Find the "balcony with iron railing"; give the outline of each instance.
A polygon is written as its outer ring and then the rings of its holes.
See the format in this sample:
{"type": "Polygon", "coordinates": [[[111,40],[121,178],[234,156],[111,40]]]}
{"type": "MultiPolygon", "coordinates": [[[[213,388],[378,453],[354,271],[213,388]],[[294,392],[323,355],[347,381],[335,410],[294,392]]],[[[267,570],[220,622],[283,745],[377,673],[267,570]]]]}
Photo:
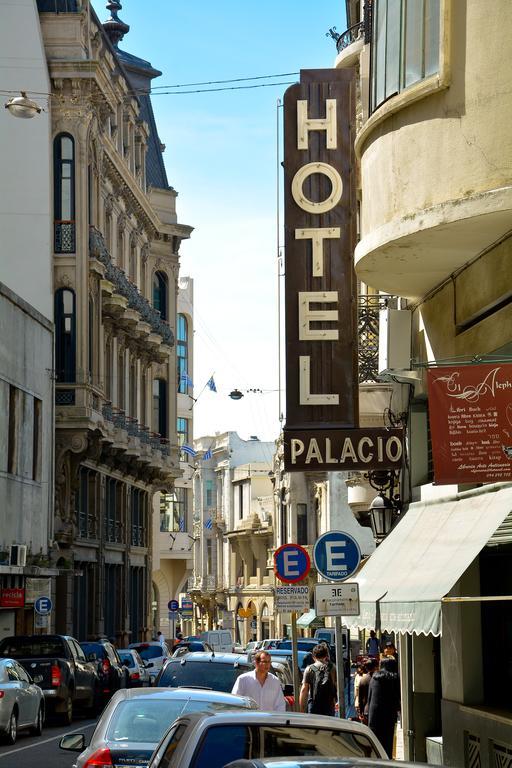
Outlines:
{"type": "Polygon", "coordinates": [[[359,372],[358,377],[359,383],[377,383],[379,379],[379,327],[380,311],[387,308],[397,308],[397,297],[389,295],[380,294],[376,295],[358,295],[358,368],[359,372]]]}
{"type": "Polygon", "coordinates": [[[114,265],[105,244],[102,234],[95,227],[91,226],[89,236],[89,251],[90,257],[97,260],[103,266],[105,279],[112,284],[115,296],[123,300],[117,302],[119,311],[116,315],[121,316],[125,307],[133,311],[127,318],[127,322],[134,330],[142,324],[142,329],[147,326],[150,334],[155,334],[161,338],[161,342],[168,347],[172,347],[174,343],[174,335],[168,323],[162,319],[159,311],[154,308],[138,289],[136,285],[130,281],[126,274],[121,268],[114,265]]]}

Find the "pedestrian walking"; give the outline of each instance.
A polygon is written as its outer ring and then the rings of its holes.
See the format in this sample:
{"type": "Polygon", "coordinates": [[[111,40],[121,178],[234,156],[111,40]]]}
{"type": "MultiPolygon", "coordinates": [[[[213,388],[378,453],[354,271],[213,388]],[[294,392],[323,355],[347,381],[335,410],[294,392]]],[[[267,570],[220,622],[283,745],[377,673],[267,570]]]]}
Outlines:
{"type": "Polygon", "coordinates": [[[256,652],[253,658],[255,670],[238,676],[231,693],[250,697],[256,701],[260,710],[267,711],[277,711],[282,712],[286,711],[286,702],[279,679],[270,672],[271,656],[264,649],[256,652]]]}
{"type": "Polygon", "coordinates": [[[363,664],[363,674],[359,681],[358,690],[358,706],[356,709],[360,721],[366,724],[368,723],[368,700],[369,688],[372,676],[378,669],[378,660],[374,658],[370,658],[363,664]]]}
{"type": "Polygon", "coordinates": [[[314,646],[312,652],[315,662],[306,668],[299,696],[300,711],[305,712],[334,716],[337,697],[337,689],[336,672],[334,666],[330,661],[328,648],[322,644],[314,646]]]}
{"type": "Polygon", "coordinates": [[[370,630],[370,636],[366,643],[366,651],[367,655],[371,656],[378,657],[380,649],[379,641],[374,630],[370,630]]]}
{"type": "Polygon", "coordinates": [[[396,661],[392,658],[386,657],[380,661],[380,670],[374,673],[370,682],[368,698],[368,724],[383,746],[389,758],[392,758],[394,732],[400,705],[400,695],[396,661]]]}
{"type": "Polygon", "coordinates": [[[157,641],[161,644],[162,648],[166,649],[167,648],[166,641],[165,637],[161,631],[158,631],[157,634],[157,641]]]}

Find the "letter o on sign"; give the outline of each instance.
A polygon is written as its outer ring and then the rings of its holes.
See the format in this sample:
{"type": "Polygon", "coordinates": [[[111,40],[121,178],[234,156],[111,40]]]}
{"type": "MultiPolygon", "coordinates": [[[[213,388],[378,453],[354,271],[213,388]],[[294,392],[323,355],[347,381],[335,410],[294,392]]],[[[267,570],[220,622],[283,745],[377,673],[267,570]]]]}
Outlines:
{"type": "Polygon", "coordinates": [[[326,163],[320,162],[306,164],[298,170],[293,179],[291,187],[292,195],[297,205],[304,210],[310,213],[317,214],[325,213],[329,211],[337,205],[341,198],[343,190],[343,183],[341,177],[336,169],[326,163]],[[314,173],[319,173],[325,175],[330,180],[332,187],[331,193],[324,201],[318,202],[314,202],[305,197],[303,190],[303,186],[306,179],[314,173]]]}

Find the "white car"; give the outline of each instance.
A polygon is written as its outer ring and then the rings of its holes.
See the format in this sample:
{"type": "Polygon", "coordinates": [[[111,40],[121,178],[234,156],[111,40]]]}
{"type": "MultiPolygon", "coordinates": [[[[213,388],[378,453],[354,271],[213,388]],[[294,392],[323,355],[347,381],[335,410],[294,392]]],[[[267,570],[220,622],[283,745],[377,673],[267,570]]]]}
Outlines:
{"type": "Polygon", "coordinates": [[[86,747],[86,734],[74,731],[65,735],[60,742],[61,749],[79,752],[74,768],[88,768],[92,766],[122,766],[134,768],[144,768],[162,736],[177,717],[183,713],[217,711],[230,708],[255,708],[256,704],[251,698],[214,691],[182,688],[178,689],[124,689],[116,692],[103,712],[86,747]]]}
{"type": "Polygon", "coordinates": [[[150,681],[150,685],[154,684],[155,679],[162,668],[166,660],[172,656],[167,646],[163,647],[161,643],[157,641],[145,641],[143,642],[133,643],[128,646],[129,649],[133,649],[137,651],[144,662],[149,673],[150,681]]]}
{"type": "Polygon", "coordinates": [[[261,758],[286,754],[291,757],[311,756],[326,757],[375,758],[388,759],[384,749],[372,731],[366,726],[358,722],[313,714],[270,712],[245,710],[228,712],[184,714],[177,719],[163,737],[151,758],[148,768],[221,768],[233,760],[261,758]]]}
{"type": "Polygon", "coordinates": [[[34,684],[33,680],[23,667],[14,659],[6,658],[0,660],[0,734],[7,743],[14,744],[16,740],[18,730],[29,729],[36,735],[41,735],[43,726],[45,711],[45,704],[43,692],[39,686],[34,684]]]}

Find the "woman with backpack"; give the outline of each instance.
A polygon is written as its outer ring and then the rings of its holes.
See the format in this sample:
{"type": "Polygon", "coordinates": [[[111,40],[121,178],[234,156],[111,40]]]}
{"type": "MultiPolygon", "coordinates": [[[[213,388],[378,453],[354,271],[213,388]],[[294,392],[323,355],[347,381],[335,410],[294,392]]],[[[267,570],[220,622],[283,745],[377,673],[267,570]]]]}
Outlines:
{"type": "Polygon", "coordinates": [[[334,716],[337,697],[337,689],[336,672],[334,666],[330,661],[328,647],[322,643],[313,647],[312,654],[315,662],[306,668],[299,697],[300,711],[310,713],[334,716]]]}

